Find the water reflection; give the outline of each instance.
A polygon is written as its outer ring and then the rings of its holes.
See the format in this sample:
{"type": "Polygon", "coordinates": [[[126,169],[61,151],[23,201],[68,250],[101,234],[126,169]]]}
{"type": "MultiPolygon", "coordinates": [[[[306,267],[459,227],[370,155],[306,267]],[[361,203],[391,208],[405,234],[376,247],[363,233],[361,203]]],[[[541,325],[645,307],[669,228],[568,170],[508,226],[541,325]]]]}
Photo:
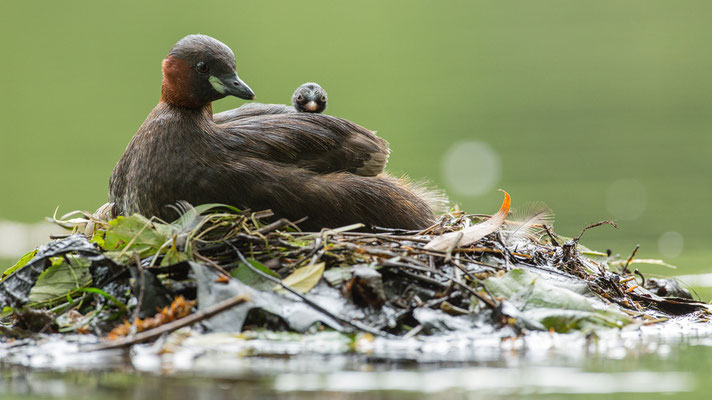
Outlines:
{"type": "Polygon", "coordinates": [[[577,334],[559,335],[546,333],[532,334],[513,340],[503,340],[492,335],[479,337],[444,337],[394,342],[364,337],[351,344],[339,335],[325,333],[303,338],[296,335],[277,337],[252,337],[224,334],[173,337],[159,344],[136,347],[131,351],[88,354],[80,352],[81,338],[72,338],[73,343],[63,343],[51,337],[39,347],[27,346],[29,351],[19,351],[23,344],[0,347],[0,365],[4,365],[0,394],[20,396],[24,399],[41,398],[63,399],[94,398],[113,399],[200,398],[288,398],[292,399],[431,398],[585,398],[660,398],[674,394],[676,398],[703,397],[712,387],[707,376],[712,364],[712,326],[680,320],[666,324],[619,331],[611,330],[595,338],[577,334]]]}
{"type": "Polygon", "coordinates": [[[611,373],[601,372],[586,372],[576,368],[550,367],[526,367],[517,369],[476,367],[474,368],[451,368],[425,372],[419,371],[386,371],[377,373],[367,372],[338,372],[330,374],[284,374],[277,376],[274,382],[274,389],[281,392],[304,391],[354,392],[367,391],[405,391],[425,393],[439,393],[449,391],[476,392],[481,395],[486,394],[523,394],[584,393],[589,394],[679,392],[689,392],[695,387],[693,374],[685,372],[660,372],[640,371],[611,373]]]}

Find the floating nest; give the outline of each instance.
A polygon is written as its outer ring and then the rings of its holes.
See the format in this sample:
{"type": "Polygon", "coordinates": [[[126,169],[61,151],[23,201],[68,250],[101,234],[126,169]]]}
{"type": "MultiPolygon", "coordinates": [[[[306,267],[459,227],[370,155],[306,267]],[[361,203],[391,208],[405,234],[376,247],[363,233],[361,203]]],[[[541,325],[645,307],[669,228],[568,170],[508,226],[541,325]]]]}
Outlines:
{"type": "Polygon", "coordinates": [[[5,271],[0,286],[0,332],[7,338],[27,337],[40,333],[90,333],[102,338],[103,348],[150,340],[187,324],[206,331],[260,330],[308,332],[325,329],[390,337],[410,337],[486,327],[519,335],[531,330],[594,332],[598,329],[657,323],[682,315],[703,322],[709,320],[709,305],[695,300],[673,280],[648,279],[632,266],[641,262],[662,262],[635,259],[635,251],[628,259],[593,251],[578,243],[587,229],[613,222],[604,221],[585,228],[577,238],[567,238],[555,234],[548,210],[540,207],[515,217],[510,211],[507,193],[499,212],[491,216],[454,211],[440,217],[436,224],[419,232],[376,228],[364,233],[360,224],[315,232],[300,232],[297,222],[271,219],[271,211],[247,212],[221,205],[179,206],[182,216],[171,223],[136,215],[109,220],[85,212],[51,220],[73,231],[31,252],[5,271]]]}

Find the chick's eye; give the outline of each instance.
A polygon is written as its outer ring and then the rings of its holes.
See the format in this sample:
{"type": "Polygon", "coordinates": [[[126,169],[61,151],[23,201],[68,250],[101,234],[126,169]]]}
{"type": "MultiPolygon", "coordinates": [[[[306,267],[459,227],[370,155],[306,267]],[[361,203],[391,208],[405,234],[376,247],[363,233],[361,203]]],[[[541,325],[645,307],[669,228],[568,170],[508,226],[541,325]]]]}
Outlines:
{"type": "Polygon", "coordinates": [[[208,66],[206,63],[201,61],[196,64],[196,70],[199,72],[204,73],[208,72],[209,67],[208,66]]]}
{"type": "Polygon", "coordinates": [[[298,101],[303,101],[304,99],[303,95],[298,95],[297,100],[298,101]]]}
{"type": "Polygon", "coordinates": [[[322,95],[321,97],[321,101],[324,102],[328,101],[327,100],[327,99],[325,95],[322,95]]]}

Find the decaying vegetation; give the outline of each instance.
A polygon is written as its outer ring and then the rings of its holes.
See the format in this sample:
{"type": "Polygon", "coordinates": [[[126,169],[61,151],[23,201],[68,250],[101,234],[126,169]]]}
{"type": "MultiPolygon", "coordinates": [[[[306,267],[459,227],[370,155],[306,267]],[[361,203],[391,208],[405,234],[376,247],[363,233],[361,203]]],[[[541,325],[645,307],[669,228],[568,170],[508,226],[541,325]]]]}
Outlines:
{"type": "Polygon", "coordinates": [[[137,215],[106,220],[84,212],[53,220],[73,232],[25,255],[17,264],[6,270],[0,283],[1,333],[6,337],[22,337],[42,332],[93,333],[121,346],[149,339],[178,327],[198,323],[207,330],[234,331],[253,329],[308,331],[327,329],[394,337],[420,335],[486,326],[511,330],[513,336],[531,330],[570,331],[655,323],[680,315],[693,315],[704,321],[709,318],[709,305],[694,299],[673,281],[647,279],[633,267],[636,257],[621,258],[589,250],[579,243],[585,229],[575,239],[555,235],[547,209],[537,207],[516,218],[511,215],[508,194],[496,215],[469,215],[458,210],[442,216],[436,224],[421,232],[378,229],[374,232],[359,232],[360,224],[319,232],[300,232],[297,221],[270,220],[270,211],[246,212],[220,205],[180,206],[182,216],[171,224],[137,215]]]}

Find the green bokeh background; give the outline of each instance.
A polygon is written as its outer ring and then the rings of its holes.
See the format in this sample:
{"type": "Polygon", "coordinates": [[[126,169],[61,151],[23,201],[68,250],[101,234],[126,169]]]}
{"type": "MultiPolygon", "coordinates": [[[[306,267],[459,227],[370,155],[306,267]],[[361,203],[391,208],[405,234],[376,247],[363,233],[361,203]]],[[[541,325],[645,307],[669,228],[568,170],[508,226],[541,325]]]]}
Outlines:
{"type": "MultiPolygon", "coordinates": [[[[648,197],[641,217],[620,222],[621,231],[601,227],[585,236],[588,245],[627,254],[640,242],[640,257],[658,257],[658,239],[664,231],[676,231],[684,236],[684,252],[669,261],[682,267],[676,274],[711,271],[710,226],[712,191],[710,145],[712,71],[710,2],[704,1],[388,1],[260,1],[234,1],[0,2],[0,122],[0,219],[34,223],[55,210],[94,209],[106,201],[108,177],[129,140],[160,97],[160,62],[172,45],[184,35],[199,32],[215,36],[236,50],[239,74],[255,90],[260,102],[285,103],[299,83],[316,80],[329,91],[329,113],[344,117],[375,130],[392,145],[389,169],[447,189],[452,200],[471,212],[495,212],[502,198],[496,187],[509,190],[515,205],[542,200],[557,213],[557,231],[571,236],[591,222],[613,217],[606,207],[606,192],[614,181],[633,178],[644,186],[648,197]],[[492,190],[479,197],[462,196],[446,186],[441,167],[443,154],[456,143],[469,140],[486,141],[501,158],[501,179],[492,190]]],[[[244,103],[231,97],[214,104],[216,113],[244,103]]],[[[645,272],[666,272],[647,266],[645,272]]]]}

